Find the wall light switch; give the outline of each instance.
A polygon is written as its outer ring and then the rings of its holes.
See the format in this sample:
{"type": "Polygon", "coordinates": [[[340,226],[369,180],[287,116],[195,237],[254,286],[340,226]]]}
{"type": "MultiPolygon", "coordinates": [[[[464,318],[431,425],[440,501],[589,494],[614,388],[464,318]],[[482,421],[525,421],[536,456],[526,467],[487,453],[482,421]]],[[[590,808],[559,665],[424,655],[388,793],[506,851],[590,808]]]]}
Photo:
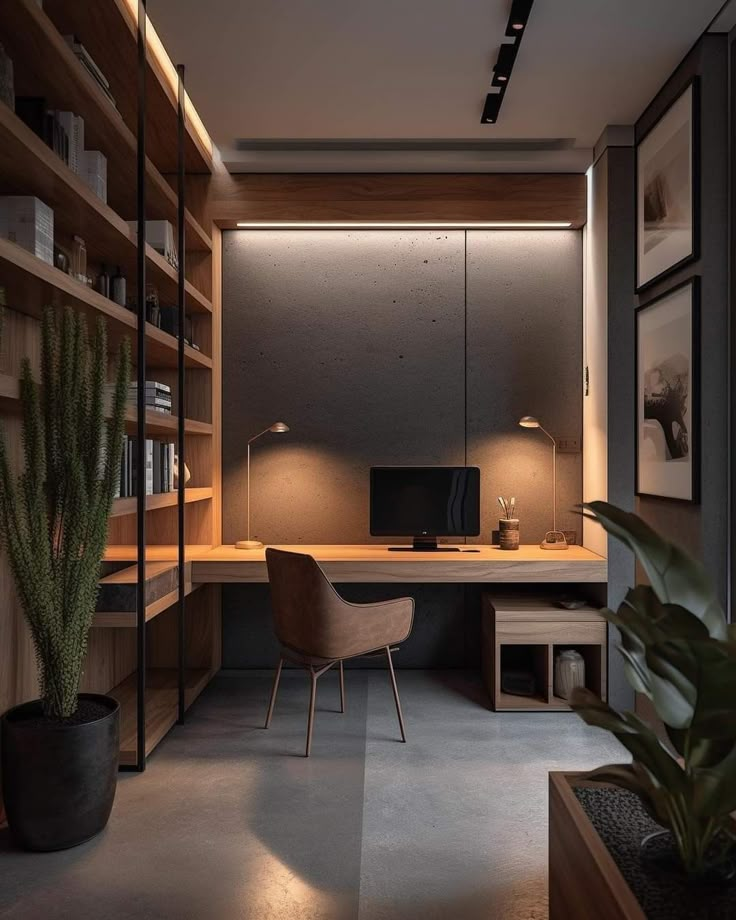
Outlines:
{"type": "Polygon", "coordinates": [[[566,437],[559,437],[555,439],[558,453],[579,453],[581,449],[580,445],[580,441],[578,438],[566,437]]]}

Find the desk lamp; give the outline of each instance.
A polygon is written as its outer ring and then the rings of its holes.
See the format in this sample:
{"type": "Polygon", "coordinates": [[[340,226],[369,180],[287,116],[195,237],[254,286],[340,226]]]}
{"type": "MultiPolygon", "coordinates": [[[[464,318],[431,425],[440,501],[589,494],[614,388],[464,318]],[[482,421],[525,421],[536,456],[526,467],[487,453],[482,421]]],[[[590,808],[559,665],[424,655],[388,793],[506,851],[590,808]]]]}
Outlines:
{"type": "Polygon", "coordinates": [[[519,425],[524,428],[533,428],[541,430],[552,442],[553,448],[553,529],[545,534],[544,539],[540,545],[541,548],[547,550],[568,550],[568,545],[564,533],[557,530],[556,523],[556,452],[557,446],[554,437],[542,426],[537,418],[530,416],[524,416],[519,420],[519,425]]]}
{"type": "Polygon", "coordinates": [[[266,433],[284,433],[289,431],[289,427],[283,421],[278,421],[251,438],[247,443],[247,539],[235,542],[235,547],[239,549],[250,550],[259,549],[263,547],[262,542],[251,539],[250,522],[250,449],[252,443],[266,433]]]}

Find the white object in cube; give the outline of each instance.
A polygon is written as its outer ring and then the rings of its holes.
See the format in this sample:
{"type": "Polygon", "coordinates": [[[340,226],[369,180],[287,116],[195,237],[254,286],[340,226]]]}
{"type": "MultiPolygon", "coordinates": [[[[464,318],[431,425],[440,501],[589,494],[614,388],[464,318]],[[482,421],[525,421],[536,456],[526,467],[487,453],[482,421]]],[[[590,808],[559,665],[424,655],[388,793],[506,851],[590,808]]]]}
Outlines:
{"type": "Polygon", "coordinates": [[[554,692],[557,697],[568,701],[575,687],[585,687],[585,663],[581,654],[574,650],[564,650],[556,655],[554,666],[554,692]]]}
{"type": "Polygon", "coordinates": [[[0,237],[4,238],[16,243],[47,263],[53,265],[54,228],[54,211],[39,199],[33,196],[1,196],[0,201],[0,237]]]}
{"type": "Polygon", "coordinates": [[[84,181],[103,202],[107,203],[107,159],[100,151],[90,150],[85,150],[82,155],[82,165],[81,174],[84,181]]]}

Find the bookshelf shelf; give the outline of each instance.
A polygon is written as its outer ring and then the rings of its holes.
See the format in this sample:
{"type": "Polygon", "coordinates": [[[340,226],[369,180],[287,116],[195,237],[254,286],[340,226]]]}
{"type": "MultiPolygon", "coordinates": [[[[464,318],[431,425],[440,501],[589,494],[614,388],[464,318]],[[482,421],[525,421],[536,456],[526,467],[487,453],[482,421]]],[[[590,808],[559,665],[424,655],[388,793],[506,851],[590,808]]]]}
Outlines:
{"type": "MultiPolygon", "coordinates": [[[[0,28],[6,48],[13,59],[23,64],[16,75],[19,94],[45,97],[53,108],[75,111],[84,117],[87,149],[100,149],[108,160],[108,199],[119,214],[134,216],[136,211],[136,177],[135,172],[136,142],[134,134],[91,77],[80,64],[47,14],[34,0],[5,0],[0,6],[0,28]]],[[[175,193],[149,157],[147,164],[148,192],[147,201],[150,219],[167,219],[175,226],[177,218],[177,201],[175,193]]],[[[206,252],[212,249],[212,240],[188,209],[185,214],[188,250],[206,252]]]]}
{"type": "MultiPolygon", "coordinates": [[[[0,239],[0,266],[3,284],[6,288],[8,307],[18,312],[39,318],[45,305],[60,306],[70,304],[91,319],[101,315],[108,321],[108,334],[111,347],[115,347],[121,336],[128,334],[134,350],[137,319],[134,314],[33,255],[13,242],[0,239]]],[[[147,324],[148,362],[154,367],[175,367],[177,362],[177,342],[174,337],[152,325],[147,324]]],[[[186,346],[185,353],[187,365],[192,367],[211,368],[212,360],[200,351],[186,346]]]]}
{"type": "MultiPolygon", "coordinates": [[[[175,436],[178,429],[178,417],[150,409],[146,414],[146,430],[152,437],[165,436],[175,436]]],[[[185,434],[207,437],[212,435],[212,424],[188,418],[185,421],[185,434]]],[[[134,433],[134,429],[137,419],[137,411],[131,407],[126,413],[126,422],[130,433],[134,433]]],[[[0,383],[0,397],[2,392],[0,383]]]]}
{"type": "Polygon", "coordinates": [[[0,374],[0,406],[11,412],[15,407],[19,405],[19,380],[13,376],[0,374]]]}
{"type": "MultiPolygon", "coordinates": [[[[146,512],[177,506],[177,491],[165,493],[159,493],[146,496],[146,512]]],[[[137,509],[137,501],[136,497],[114,499],[111,517],[118,517],[135,514],[137,509]]],[[[189,488],[185,490],[185,504],[212,500],[213,490],[209,487],[201,487],[199,488],[189,488]]]]}
{"type": "MultiPolygon", "coordinates": [[[[86,241],[89,262],[121,267],[130,282],[135,276],[136,240],[126,221],[104,202],[23,122],[5,105],[0,102],[0,173],[3,178],[3,190],[6,194],[35,195],[54,210],[54,238],[69,244],[76,234],[86,241]]],[[[150,281],[158,287],[163,301],[177,302],[177,272],[160,254],[147,244],[146,251],[150,281]]],[[[188,309],[198,312],[211,312],[211,302],[188,281],[186,287],[188,309]]]]}
{"type": "MultiPolygon", "coordinates": [[[[178,417],[150,409],[146,414],[146,431],[153,437],[175,435],[178,429],[178,417]]],[[[20,386],[18,378],[0,373],[0,403],[5,411],[12,413],[20,410],[20,386]]],[[[204,437],[212,437],[213,427],[211,423],[187,418],[185,422],[185,434],[204,437]]],[[[135,408],[131,407],[126,411],[126,427],[130,433],[134,433],[133,429],[136,423],[137,415],[135,408]]]]}
{"type": "MultiPolygon", "coordinates": [[[[153,668],[146,671],[146,755],[147,757],[175,723],[177,719],[178,689],[178,675],[175,668],[153,668]]],[[[136,688],[137,672],[133,673],[110,691],[109,695],[117,699],[121,707],[120,732],[121,741],[120,758],[121,765],[132,766],[136,764],[136,688]]],[[[185,671],[185,699],[187,709],[200,694],[212,676],[212,671],[204,667],[185,671]]]]}
{"type": "MultiPolygon", "coordinates": [[[[113,611],[99,611],[95,613],[92,625],[97,628],[112,628],[135,629],[137,625],[137,615],[135,610],[117,610],[113,611]]],[[[146,623],[150,621],[176,604],[179,598],[178,586],[171,591],[147,604],[145,614],[146,623]]],[[[132,564],[121,571],[112,574],[101,581],[107,583],[113,582],[117,585],[136,586],[138,571],[137,564],[132,564]]],[[[148,579],[150,569],[154,569],[154,577],[159,572],[166,569],[178,569],[177,561],[147,564],[146,576],[148,579]]],[[[192,567],[186,566],[187,578],[185,585],[185,596],[187,597],[202,587],[202,585],[192,585],[190,576],[192,567]]]]}
{"type": "MultiPolygon", "coordinates": [[[[106,547],[104,562],[128,562],[135,563],[137,559],[137,547],[132,544],[111,544],[106,547]]],[[[159,544],[157,545],[149,545],[146,549],[146,562],[165,561],[176,561],[178,548],[173,544],[159,544]]],[[[186,549],[186,560],[199,558],[213,547],[208,544],[187,544],[186,549]]]]}

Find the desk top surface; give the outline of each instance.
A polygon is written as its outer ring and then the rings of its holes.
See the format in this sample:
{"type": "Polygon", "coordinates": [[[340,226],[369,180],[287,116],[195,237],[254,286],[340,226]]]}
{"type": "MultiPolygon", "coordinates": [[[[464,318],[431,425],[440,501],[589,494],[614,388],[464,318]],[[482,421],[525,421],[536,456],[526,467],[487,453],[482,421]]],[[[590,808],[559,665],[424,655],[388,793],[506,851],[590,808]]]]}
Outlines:
{"type": "MultiPolygon", "coordinates": [[[[381,562],[402,563],[408,561],[421,564],[431,564],[438,561],[479,562],[497,561],[504,562],[554,561],[558,559],[571,563],[605,562],[604,558],[585,548],[577,545],[569,546],[567,550],[544,550],[538,545],[521,545],[517,551],[501,550],[498,546],[465,544],[454,545],[460,552],[450,549],[446,551],[395,551],[389,548],[400,544],[314,544],[279,545],[273,544],[272,548],[312,555],[318,561],[381,562]]],[[[231,562],[256,563],[265,561],[265,547],[253,550],[238,549],[230,543],[210,548],[196,548],[194,553],[187,555],[194,562],[231,562]]]]}
{"type": "MultiPolygon", "coordinates": [[[[396,552],[381,544],[351,545],[315,545],[284,545],[274,547],[311,555],[319,562],[330,579],[346,582],[464,582],[605,582],[607,578],[607,562],[604,558],[581,546],[571,546],[565,551],[546,551],[535,545],[522,545],[518,551],[505,551],[489,545],[462,545],[459,552],[396,552]]],[[[231,545],[223,545],[188,555],[193,567],[192,578],[193,582],[266,582],[265,548],[254,550],[240,550],[231,545]]]]}

